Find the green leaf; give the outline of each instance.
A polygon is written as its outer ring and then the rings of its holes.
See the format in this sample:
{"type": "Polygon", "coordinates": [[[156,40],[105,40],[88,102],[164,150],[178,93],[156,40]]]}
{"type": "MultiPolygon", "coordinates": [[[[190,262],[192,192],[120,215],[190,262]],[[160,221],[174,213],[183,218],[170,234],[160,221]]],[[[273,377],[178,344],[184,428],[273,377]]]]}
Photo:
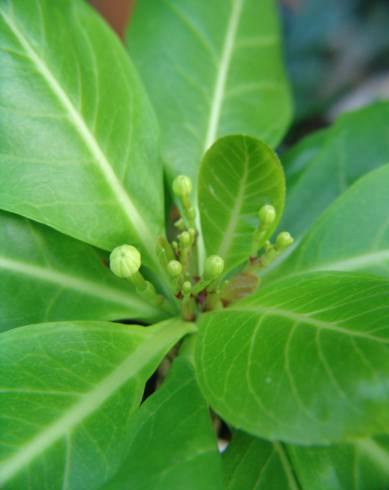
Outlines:
{"type": "Polygon", "coordinates": [[[326,444],[384,432],[389,429],[389,317],[389,281],[373,276],[331,272],[305,274],[279,281],[224,311],[210,313],[202,316],[199,322],[199,334],[196,357],[199,381],[205,396],[218,414],[233,426],[267,439],[306,444],[326,444]]]}
{"type": "Polygon", "coordinates": [[[287,454],[283,444],[276,442],[270,442],[256,438],[242,432],[234,432],[232,439],[227,449],[223,454],[223,464],[225,484],[225,490],[299,490],[300,487],[297,482],[287,454]]]}
{"type": "Polygon", "coordinates": [[[290,274],[298,274],[302,272],[320,270],[362,271],[389,277],[389,221],[388,216],[389,194],[389,165],[385,165],[369,174],[358,181],[342,195],[323,213],[291,255],[274,270],[270,273],[269,277],[284,277],[290,274]]]}
{"type": "Polygon", "coordinates": [[[298,141],[295,145],[282,154],[282,163],[284,167],[285,175],[287,182],[287,189],[292,188],[304,172],[309,165],[320,153],[327,140],[331,135],[331,128],[326,128],[312,133],[298,141]]]}
{"type": "Polygon", "coordinates": [[[204,153],[218,137],[235,133],[242,133],[258,137],[274,147],[279,142],[285,131],[291,115],[291,104],[282,61],[282,53],[277,8],[272,0],[215,0],[211,3],[189,0],[149,0],[137,4],[128,34],[128,47],[147,88],[158,116],[162,130],[162,151],[170,179],[181,172],[187,174],[196,181],[198,164],[204,153]]]}
{"type": "Polygon", "coordinates": [[[227,271],[239,265],[251,255],[253,246],[254,235],[259,223],[258,212],[261,207],[266,204],[274,205],[278,217],[260,244],[259,248],[273,232],[277,225],[283,210],[285,189],[283,170],[275,153],[266,145],[260,141],[247,136],[227,136],[217,141],[206,154],[200,168],[198,196],[202,230],[207,254],[217,254],[224,258],[227,271]]]}
{"type": "Polygon", "coordinates": [[[325,447],[313,447],[307,448],[295,446],[288,446],[287,450],[293,464],[294,469],[304,490],[321,490],[325,489],[338,490],[382,490],[389,487],[389,436],[380,436],[373,439],[361,439],[353,444],[325,447]]]}
{"type": "Polygon", "coordinates": [[[120,244],[130,242],[141,248],[148,266],[153,262],[155,254],[155,238],[163,229],[163,206],[162,173],[158,152],[156,123],[154,115],[133,68],[118,39],[91,8],[81,1],[56,0],[17,0],[10,2],[0,2],[0,63],[2,70],[0,85],[0,178],[2,185],[0,196],[0,208],[26,216],[93,245],[109,250],[120,244]]]}
{"type": "Polygon", "coordinates": [[[172,371],[160,389],[146,401],[132,419],[129,432],[131,433],[128,453],[120,471],[105,489],[116,490],[134,489],[141,490],[183,490],[217,490],[223,488],[220,458],[217,449],[215,434],[212,428],[207,405],[198,388],[191,365],[185,358],[177,358],[172,367],[172,371]]]}
{"type": "Polygon", "coordinates": [[[159,320],[166,315],[157,308],[139,296],[127,281],[116,278],[107,267],[107,255],[86,244],[70,238],[47,227],[8,213],[0,212],[0,331],[23,325],[45,321],[80,320],[94,319],[113,320],[129,318],[147,321],[159,320]]]}
{"type": "Polygon", "coordinates": [[[83,487],[91,490],[99,488],[119,467],[128,436],[129,416],[140,403],[145,382],[156,368],[163,357],[182,336],[193,331],[194,327],[177,320],[172,320],[147,328],[99,322],[55,323],[21,327],[2,334],[0,338],[0,393],[2,409],[0,423],[2,430],[0,449],[0,484],[11,490],[25,488],[41,490],[41,488],[78,490],[83,487]]]}
{"type": "MultiPolygon", "coordinates": [[[[332,201],[349,187],[353,182],[366,173],[382,165],[386,164],[389,160],[389,102],[382,102],[349,114],[343,115],[328,132],[326,137],[318,138],[316,142],[321,143],[320,150],[315,152],[312,159],[300,173],[299,177],[293,179],[287,187],[288,191],[284,218],[282,222],[282,227],[288,230],[296,237],[306,231],[311,224],[332,201]]],[[[289,167],[294,165],[290,158],[286,157],[289,167]]],[[[306,151],[306,146],[302,145],[302,151],[306,151]]],[[[301,157],[295,153],[293,159],[301,157]]]]}
{"type": "Polygon", "coordinates": [[[223,455],[223,464],[225,475],[225,490],[278,490],[282,489],[295,490],[380,490],[388,488],[389,482],[389,436],[379,436],[372,439],[361,439],[352,444],[335,445],[323,447],[307,447],[287,445],[277,442],[266,441],[241,432],[234,432],[231,442],[223,455]]]}

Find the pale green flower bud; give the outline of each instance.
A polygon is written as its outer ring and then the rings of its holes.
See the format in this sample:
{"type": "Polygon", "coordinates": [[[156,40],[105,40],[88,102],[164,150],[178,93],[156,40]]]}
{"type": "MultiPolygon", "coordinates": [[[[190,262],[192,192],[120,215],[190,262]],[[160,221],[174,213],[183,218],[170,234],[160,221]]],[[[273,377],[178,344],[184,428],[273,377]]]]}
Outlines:
{"type": "Polygon", "coordinates": [[[195,228],[189,228],[188,232],[189,232],[191,239],[192,243],[193,242],[196,236],[196,232],[195,228]]]}
{"type": "Polygon", "coordinates": [[[265,205],[259,210],[258,215],[262,225],[269,225],[273,224],[276,218],[276,212],[275,208],[271,205],[265,205]]]}
{"type": "Polygon", "coordinates": [[[184,283],[182,285],[182,291],[184,295],[189,295],[192,289],[192,285],[190,281],[184,281],[184,283]]]}
{"type": "Polygon", "coordinates": [[[188,196],[192,191],[192,182],[190,178],[184,175],[178,175],[174,180],[172,186],[173,191],[176,196],[181,197],[188,196]]]}
{"type": "Polygon", "coordinates": [[[211,278],[213,279],[216,278],[222,274],[224,269],[224,261],[221,257],[216,255],[212,255],[207,258],[205,262],[204,273],[204,277],[208,279],[211,278]]]}
{"type": "Polygon", "coordinates": [[[285,249],[291,245],[293,244],[294,240],[290,233],[285,231],[279,234],[276,239],[276,249],[280,251],[285,249]]]}
{"type": "Polygon", "coordinates": [[[167,265],[167,271],[170,277],[175,278],[181,275],[183,268],[181,263],[176,260],[171,260],[167,265]]]}
{"type": "Polygon", "coordinates": [[[192,240],[191,238],[191,234],[187,231],[185,231],[181,233],[178,238],[181,245],[182,246],[186,247],[191,245],[192,240]]]}
{"type": "Polygon", "coordinates": [[[138,272],[141,265],[141,256],[138,250],[134,247],[130,245],[121,245],[113,250],[110,255],[110,268],[115,275],[121,278],[129,278],[138,272]]]}

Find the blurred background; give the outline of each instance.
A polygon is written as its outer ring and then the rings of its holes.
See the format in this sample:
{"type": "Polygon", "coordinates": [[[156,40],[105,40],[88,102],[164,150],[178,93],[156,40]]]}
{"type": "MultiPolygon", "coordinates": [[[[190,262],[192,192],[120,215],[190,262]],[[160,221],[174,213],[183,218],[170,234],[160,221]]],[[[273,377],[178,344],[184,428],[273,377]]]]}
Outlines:
{"type": "MultiPolygon", "coordinates": [[[[389,98],[389,0],[279,0],[284,36],[285,59],[295,101],[295,124],[289,135],[290,141],[313,129],[325,126],[342,112],[359,107],[375,100],[389,98]]],[[[120,37],[124,36],[125,28],[136,2],[132,0],[89,0],[107,20],[120,37]]]]}

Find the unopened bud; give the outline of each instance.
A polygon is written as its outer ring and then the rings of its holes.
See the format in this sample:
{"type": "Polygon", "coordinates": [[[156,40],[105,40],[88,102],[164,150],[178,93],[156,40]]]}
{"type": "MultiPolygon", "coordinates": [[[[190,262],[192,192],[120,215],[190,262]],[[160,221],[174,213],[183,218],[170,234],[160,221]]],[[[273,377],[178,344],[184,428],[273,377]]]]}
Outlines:
{"type": "Polygon", "coordinates": [[[216,255],[212,255],[207,258],[205,262],[204,273],[204,277],[208,279],[212,278],[212,279],[216,278],[221,275],[224,269],[224,261],[221,257],[216,255]]]}
{"type": "Polygon", "coordinates": [[[184,283],[182,285],[182,291],[184,295],[189,295],[192,289],[192,285],[190,281],[184,281],[184,283]]]}
{"type": "Polygon", "coordinates": [[[178,238],[181,245],[182,246],[189,246],[191,243],[191,234],[187,231],[185,231],[181,233],[178,238]]]}
{"type": "Polygon", "coordinates": [[[121,278],[129,278],[138,272],[141,265],[141,256],[138,250],[134,247],[130,245],[124,245],[117,247],[111,252],[110,257],[110,268],[115,275],[121,278]]]}
{"type": "Polygon", "coordinates": [[[170,277],[175,278],[181,275],[183,268],[181,264],[181,263],[176,260],[171,260],[167,265],[167,271],[170,277]]]}
{"type": "Polygon", "coordinates": [[[265,206],[261,207],[258,213],[259,218],[261,222],[261,224],[267,225],[271,225],[275,221],[276,217],[276,212],[275,208],[271,205],[263,205],[265,206]]]}
{"type": "Polygon", "coordinates": [[[279,234],[276,239],[276,249],[280,251],[285,249],[291,245],[293,244],[294,240],[290,233],[285,231],[279,234]]]}
{"type": "Polygon", "coordinates": [[[190,178],[184,175],[178,175],[174,180],[172,186],[173,191],[175,195],[179,197],[188,196],[192,191],[192,182],[190,178]]]}

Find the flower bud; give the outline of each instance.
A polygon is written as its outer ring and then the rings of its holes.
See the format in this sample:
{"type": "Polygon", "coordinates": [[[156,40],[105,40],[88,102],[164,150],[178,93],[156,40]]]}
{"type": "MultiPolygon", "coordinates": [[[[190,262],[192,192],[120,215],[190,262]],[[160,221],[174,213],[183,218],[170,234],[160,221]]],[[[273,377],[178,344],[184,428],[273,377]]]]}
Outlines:
{"type": "Polygon", "coordinates": [[[214,279],[221,275],[224,269],[224,261],[221,257],[216,255],[212,255],[207,258],[205,262],[204,273],[204,277],[208,279],[210,278],[214,279]]]}
{"type": "Polygon", "coordinates": [[[183,268],[181,264],[181,263],[176,260],[171,260],[167,265],[167,271],[170,277],[175,278],[181,275],[183,268]]]}
{"type": "Polygon", "coordinates": [[[141,265],[141,256],[138,250],[134,247],[130,245],[121,245],[113,250],[110,255],[110,268],[113,273],[117,276],[121,278],[129,278],[138,272],[141,265]]]}
{"type": "Polygon", "coordinates": [[[284,231],[279,234],[276,239],[276,248],[280,251],[285,249],[291,245],[294,241],[293,237],[291,236],[289,232],[284,231]]]}
{"type": "Polygon", "coordinates": [[[194,240],[196,236],[196,232],[195,228],[189,228],[188,231],[190,235],[192,241],[194,241],[194,240]]]}
{"type": "Polygon", "coordinates": [[[183,285],[182,286],[182,291],[184,295],[189,295],[192,289],[192,285],[190,281],[184,281],[183,285]]]}
{"type": "Polygon", "coordinates": [[[181,233],[178,238],[181,245],[182,246],[190,246],[191,244],[191,234],[187,231],[185,231],[181,233]]]}
{"type": "Polygon", "coordinates": [[[261,207],[258,213],[259,218],[261,222],[261,224],[266,225],[270,225],[275,222],[276,216],[276,212],[275,208],[271,205],[263,205],[265,206],[261,207]]]}
{"type": "Polygon", "coordinates": [[[187,196],[191,193],[192,189],[192,182],[190,178],[184,175],[178,175],[174,180],[172,186],[173,191],[176,196],[180,197],[187,196]]]}

